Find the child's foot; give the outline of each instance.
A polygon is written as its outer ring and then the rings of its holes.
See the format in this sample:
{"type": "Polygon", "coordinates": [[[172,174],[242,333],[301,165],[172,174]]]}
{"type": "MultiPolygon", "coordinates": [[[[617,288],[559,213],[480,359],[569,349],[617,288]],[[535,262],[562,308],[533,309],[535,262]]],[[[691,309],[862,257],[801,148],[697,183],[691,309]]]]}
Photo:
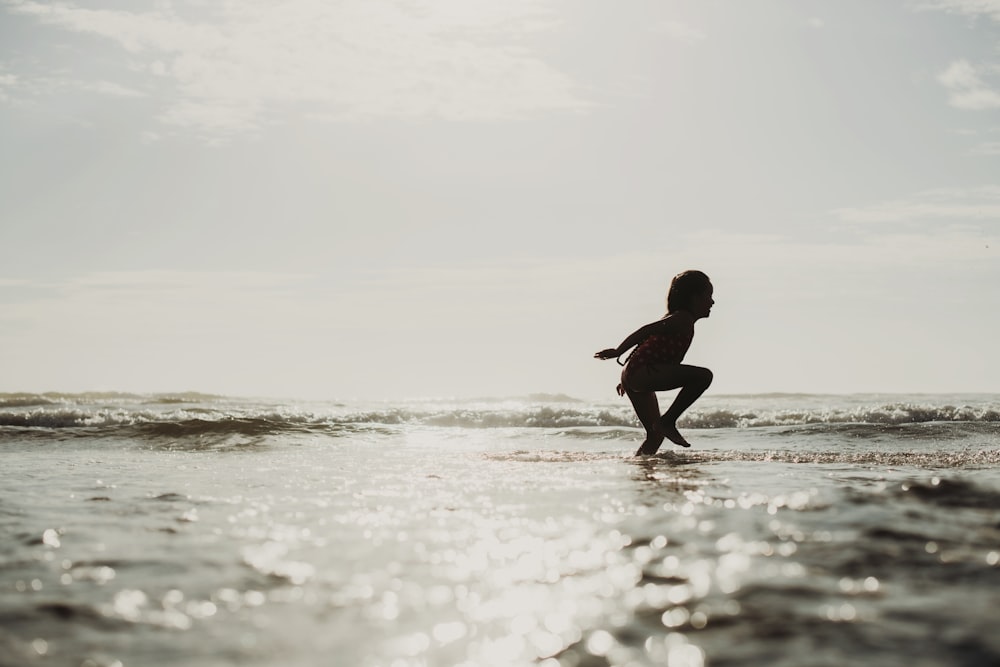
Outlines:
{"type": "Polygon", "coordinates": [[[641,444],[635,455],[636,456],[645,456],[654,455],[657,451],[665,438],[664,435],[658,432],[647,432],[647,437],[641,444]]]}
{"type": "Polygon", "coordinates": [[[691,445],[683,437],[676,428],[676,424],[664,418],[659,422],[659,430],[663,437],[682,447],[690,447],[691,445]]]}

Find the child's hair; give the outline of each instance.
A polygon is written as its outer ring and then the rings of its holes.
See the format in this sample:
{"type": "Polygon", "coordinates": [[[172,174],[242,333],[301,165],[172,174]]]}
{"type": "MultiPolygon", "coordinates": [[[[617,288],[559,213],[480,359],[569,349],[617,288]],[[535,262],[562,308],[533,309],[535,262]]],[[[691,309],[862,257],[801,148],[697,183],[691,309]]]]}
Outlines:
{"type": "Polygon", "coordinates": [[[710,284],[710,280],[706,274],[697,270],[688,270],[677,275],[672,279],[667,296],[667,308],[668,314],[689,308],[693,298],[707,290],[710,284]]]}

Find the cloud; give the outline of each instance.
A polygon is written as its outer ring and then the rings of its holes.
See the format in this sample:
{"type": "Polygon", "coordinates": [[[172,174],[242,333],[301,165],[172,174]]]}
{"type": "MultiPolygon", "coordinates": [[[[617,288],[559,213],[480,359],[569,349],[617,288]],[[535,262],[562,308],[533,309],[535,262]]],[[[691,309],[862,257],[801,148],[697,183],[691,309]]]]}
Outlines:
{"type": "Polygon", "coordinates": [[[924,222],[934,220],[949,220],[966,223],[989,221],[1000,222],[1000,186],[992,186],[973,188],[946,188],[927,191],[919,193],[908,199],[891,201],[866,207],[837,209],[834,213],[842,220],[849,222],[866,223],[924,222]]]}
{"type": "Polygon", "coordinates": [[[0,287],[9,288],[0,320],[34,321],[58,329],[57,322],[74,322],[74,330],[78,332],[114,331],[120,337],[147,330],[152,326],[169,331],[197,330],[236,331],[249,328],[265,331],[283,327],[282,317],[294,317],[298,322],[310,311],[299,307],[300,296],[313,286],[309,276],[260,272],[193,272],[149,270],[145,271],[115,271],[88,273],[57,282],[31,282],[23,280],[0,280],[0,287]]]}
{"type": "Polygon", "coordinates": [[[940,82],[950,88],[972,88],[981,87],[982,83],[973,66],[965,60],[955,62],[944,72],[938,77],[940,82]]]}
{"type": "Polygon", "coordinates": [[[86,92],[122,98],[132,98],[147,97],[145,92],[110,81],[98,80],[71,79],[64,76],[27,76],[8,73],[0,65],[0,102],[23,102],[69,90],[86,92]]]}
{"type": "Polygon", "coordinates": [[[975,147],[971,152],[975,155],[997,156],[1000,155],[1000,142],[988,142],[975,147]]]}
{"type": "Polygon", "coordinates": [[[202,291],[207,287],[229,289],[251,289],[255,288],[296,285],[309,277],[302,274],[281,274],[266,272],[240,271],[208,272],[188,272],[165,270],[143,270],[141,271],[112,271],[96,272],[82,275],[67,282],[66,287],[91,289],[170,290],[189,290],[202,291]]]}
{"type": "Polygon", "coordinates": [[[8,101],[11,99],[8,92],[14,89],[18,82],[18,77],[13,74],[7,74],[0,70],[0,102],[8,101]]]}
{"type": "Polygon", "coordinates": [[[666,36],[673,40],[682,42],[688,44],[696,44],[706,39],[707,35],[702,31],[688,24],[674,21],[665,21],[653,25],[650,29],[654,33],[666,36]]]}
{"type": "Polygon", "coordinates": [[[976,17],[977,16],[986,16],[996,22],[1000,22],[1000,0],[936,0],[938,1],[923,3],[919,8],[925,10],[936,10],[976,17]]]}
{"type": "MultiPolygon", "coordinates": [[[[996,65],[974,65],[963,59],[954,62],[937,78],[950,91],[949,104],[957,108],[976,111],[1000,108],[1000,91],[983,78],[997,75],[1000,70],[996,65]]],[[[977,18],[983,15],[995,23],[1000,23],[1000,0],[938,0],[920,5],[917,9],[924,10],[943,11],[977,18]]]]}
{"type": "Polygon", "coordinates": [[[157,116],[165,124],[219,132],[242,132],[290,116],[345,120],[375,117],[437,118],[484,121],[521,118],[540,113],[577,112],[590,108],[567,75],[546,63],[527,46],[525,38],[559,25],[539,1],[429,0],[400,3],[389,0],[348,0],[336,3],[315,0],[281,3],[258,0],[222,4],[211,17],[204,9],[196,19],[183,18],[166,4],[147,12],[83,8],[72,3],[45,4],[29,0],[6,0],[8,11],[33,17],[42,23],[104,38],[126,51],[128,64],[169,87],[171,94],[157,116]]]}
{"type": "Polygon", "coordinates": [[[105,95],[120,97],[146,97],[145,93],[122,85],[114,82],[101,80],[92,82],[78,82],[81,89],[105,95]]]}
{"type": "Polygon", "coordinates": [[[984,236],[976,230],[949,226],[934,233],[904,233],[894,232],[852,235],[838,235],[836,239],[820,240],[780,235],[745,234],[709,231],[690,236],[687,240],[692,252],[711,259],[714,264],[728,272],[753,275],[761,270],[791,273],[801,276],[828,276],[830,271],[864,268],[901,269],[912,268],[926,270],[930,265],[971,267],[976,260],[994,264],[996,257],[984,249],[984,236]]]}
{"type": "Polygon", "coordinates": [[[937,79],[950,91],[949,103],[956,108],[972,110],[983,110],[1000,108],[1000,93],[983,80],[983,75],[996,74],[997,68],[993,66],[983,66],[977,67],[964,60],[960,60],[952,63],[937,79]]]}
{"type": "Polygon", "coordinates": [[[27,281],[23,279],[14,279],[0,278],[0,288],[13,287],[17,287],[26,285],[27,281]]]}
{"type": "Polygon", "coordinates": [[[479,327],[485,322],[540,321],[566,310],[586,311],[597,306],[619,308],[629,304],[658,303],[658,292],[665,289],[672,275],[689,268],[703,269],[722,283],[760,286],[772,291],[775,282],[792,276],[794,283],[784,286],[780,295],[811,293],[810,300],[820,291],[841,289],[829,280],[837,272],[870,271],[929,272],[952,269],[987,269],[995,266],[995,252],[984,247],[992,241],[979,230],[952,225],[928,233],[923,230],[861,229],[819,238],[805,234],[798,235],[702,230],[673,238],[670,249],[648,249],[585,259],[554,258],[469,265],[422,267],[382,271],[357,289],[365,295],[352,310],[366,310],[365,320],[373,321],[389,317],[408,322],[428,322],[433,319],[441,329],[455,331],[466,322],[479,327]],[[613,294],[614,306],[603,301],[613,294]]]}

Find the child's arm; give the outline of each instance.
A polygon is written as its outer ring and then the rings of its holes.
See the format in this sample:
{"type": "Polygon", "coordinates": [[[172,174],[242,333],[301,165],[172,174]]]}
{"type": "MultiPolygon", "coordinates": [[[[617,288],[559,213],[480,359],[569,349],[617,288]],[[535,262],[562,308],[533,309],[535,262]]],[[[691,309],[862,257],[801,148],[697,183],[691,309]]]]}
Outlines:
{"type": "Polygon", "coordinates": [[[631,348],[639,344],[654,333],[669,335],[673,334],[684,328],[693,326],[690,315],[683,311],[679,311],[655,322],[645,325],[631,334],[616,348],[605,349],[594,354],[595,358],[605,360],[619,357],[631,348]]]}
{"type": "Polygon", "coordinates": [[[649,337],[655,328],[662,324],[662,320],[644,326],[632,333],[616,348],[609,348],[595,353],[595,358],[604,360],[609,359],[618,358],[627,351],[649,337]]]}

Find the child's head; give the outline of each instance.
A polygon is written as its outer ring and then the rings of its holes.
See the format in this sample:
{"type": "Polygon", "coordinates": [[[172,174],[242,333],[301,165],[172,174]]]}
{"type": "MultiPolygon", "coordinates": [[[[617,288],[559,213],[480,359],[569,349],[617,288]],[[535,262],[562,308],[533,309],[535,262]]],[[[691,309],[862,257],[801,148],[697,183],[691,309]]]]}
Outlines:
{"type": "Polygon", "coordinates": [[[671,282],[667,298],[667,310],[669,314],[681,310],[691,310],[695,300],[710,290],[712,286],[708,276],[703,272],[696,270],[689,270],[676,275],[671,282]]]}

